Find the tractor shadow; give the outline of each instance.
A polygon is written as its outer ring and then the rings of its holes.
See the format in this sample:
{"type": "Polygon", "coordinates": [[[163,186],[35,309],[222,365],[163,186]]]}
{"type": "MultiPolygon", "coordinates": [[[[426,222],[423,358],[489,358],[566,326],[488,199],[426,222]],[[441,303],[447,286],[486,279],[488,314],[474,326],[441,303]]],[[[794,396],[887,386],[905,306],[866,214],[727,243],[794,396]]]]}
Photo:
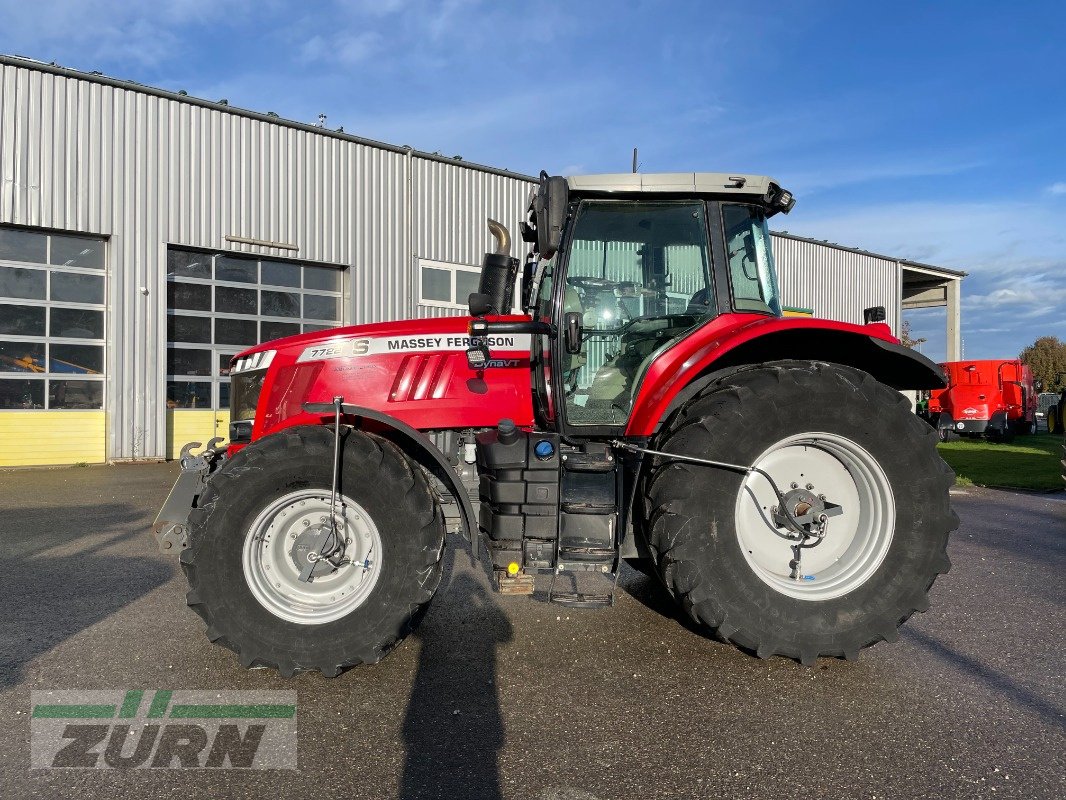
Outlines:
{"type": "Polygon", "coordinates": [[[420,641],[419,661],[402,729],[406,753],[399,797],[403,800],[464,797],[492,799],[501,797],[498,755],[506,739],[496,684],[497,647],[512,640],[512,626],[504,612],[494,603],[488,590],[469,570],[456,571],[456,547],[448,547],[445,556],[445,580],[451,580],[437,592],[443,608],[434,608],[412,637],[420,641]]]}
{"type": "Polygon", "coordinates": [[[116,551],[129,550],[130,539],[141,543],[146,536],[143,511],[124,504],[25,509],[5,512],[0,535],[0,583],[8,608],[0,622],[0,691],[23,681],[26,664],[170,580],[174,568],[153,558],[120,554],[116,551]]]}
{"type": "Polygon", "coordinates": [[[1019,708],[1036,716],[1056,730],[1066,731],[1066,707],[1056,704],[1052,698],[1046,698],[1020,684],[1015,678],[987,666],[977,659],[961,652],[922,630],[911,627],[903,630],[903,639],[914,644],[931,656],[950,666],[961,675],[981,682],[993,692],[1005,698],[1019,708]]]}
{"type": "Polygon", "coordinates": [[[711,635],[687,615],[682,610],[656,575],[647,575],[623,562],[618,582],[618,588],[658,615],[676,622],[692,634],[711,641],[719,641],[716,636],[711,635]]]}

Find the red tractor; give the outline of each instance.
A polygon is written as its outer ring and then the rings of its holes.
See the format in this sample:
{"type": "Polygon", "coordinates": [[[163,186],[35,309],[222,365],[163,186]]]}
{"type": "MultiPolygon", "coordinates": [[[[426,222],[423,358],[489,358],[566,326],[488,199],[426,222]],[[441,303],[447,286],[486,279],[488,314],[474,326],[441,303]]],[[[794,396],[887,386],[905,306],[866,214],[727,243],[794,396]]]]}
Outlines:
{"type": "Polygon", "coordinates": [[[948,379],[948,388],[932,392],[929,399],[928,419],[938,430],[943,441],[956,436],[987,437],[998,442],[1008,442],[1017,434],[1036,434],[1037,395],[1031,369],[1018,359],[946,362],[941,365],[948,379]]]}
{"type": "Polygon", "coordinates": [[[502,592],[532,594],[534,574],[545,573],[547,600],[579,606],[611,605],[621,560],[658,576],[686,613],[708,632],[762,657],[778,654],[810,664],[820,656],[855,658],[866,645],[898,638],[897,628],[914,612],[927,610],[929,587],[949,566],[945,543],[958,521],[948,502],[954,475],[936,453],[936,433],[914,416],[899,389],[939,388],[945,384],[937,365],[899,344],[886,325],[783,317],[766,219],[793,206],[793,195],[765,177],[721,174],[611,175],[564,178],[542,174],[521,231],[532,247],[523,265],[511,255],[507,230],[489,221],[498,246],[484,260],[478,293],[470,295],[470,316],[359,325],[283,339],[252,348],[233,359],[230,445],[182,458],[182,472],[154,527],[161,548],[179,553],[189,584],[188,603],[206,621],[208,638],[236,650],[243,665],[335,675],[348,666],[378,661],[416,626],[439,584],[447,531],[464,535],[502,592]],[[517,286],[522,313],[512,313],[517,286]]]}

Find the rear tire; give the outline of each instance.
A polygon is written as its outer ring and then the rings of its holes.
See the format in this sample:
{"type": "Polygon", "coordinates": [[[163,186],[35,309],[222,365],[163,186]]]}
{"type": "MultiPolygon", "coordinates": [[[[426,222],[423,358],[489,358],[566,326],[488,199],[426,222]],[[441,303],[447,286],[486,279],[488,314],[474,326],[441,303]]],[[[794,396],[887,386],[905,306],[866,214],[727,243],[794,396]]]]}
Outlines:
{"type": "Polygon", "coordinates": [[[346,555],[356,554],[357,562],[331,570],[323,563],[323,574],[306,583],[298,581],[296,548],[308,526],[327,518],[332,477],[333,432],[321,426],[299,426],[263,439],[241,450],[213,476],[190,517],[190,546],[180,556],[189,583],[188,604],[205,620],[209,639],[237,652],[244,667],[269,666],[289,677],[297,671],[318,670],[329,678],[358,663],[376,663],[415,627],[440,582],[445,529],[441,511],[422,471],[388,440],[357,430],[343,430],[339,487],[344,511],[340,519],[352,541],[346,555]]]}
{"type": "Polygon", "coordinates": [[[792,579],[788,573],[789,545],[775,535],[759,505],[775,502],[751,491],[755,477],[769,490],[764,478],[656,457],[643,482],[647,538],[666,587],[694,620],[724,639],[765,658],[775,653],[811,664],[819,656],[856,658],[860,649],[882,640],[896,641],[898,627],[914,612],[928,609],[928,591],[937,575],[951,568],[945,549],[949,533],[959,525],[947,497],[955,475],[936,453],[937,433],[914,416],[905,397],[859,370],[818,362],[789,361],[742,369],[717,380],[673,416],[656,439],[655,449],[744,465],[763,463],[785,493],[794,482],[814,480],[827,499],[844,505],[844,514],[829,521],[822,555],[815,549],[804,551],[803,566],[823,561],[819,574],[792,579]],[[750,494],[756,523],[744,504],[750,501],[742,492],[750,494]]]}

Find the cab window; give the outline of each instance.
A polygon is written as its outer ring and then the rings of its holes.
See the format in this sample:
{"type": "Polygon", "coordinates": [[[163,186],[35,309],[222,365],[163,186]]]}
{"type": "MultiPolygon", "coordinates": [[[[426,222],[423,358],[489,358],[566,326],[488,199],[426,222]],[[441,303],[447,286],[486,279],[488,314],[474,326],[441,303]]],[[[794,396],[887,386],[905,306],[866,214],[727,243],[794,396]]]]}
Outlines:
{"type": "Polygon", "coordinates": [[[781,307],[772,252],[771,239],[763,210],[757,207],[737,204],[722,204],[722,213],[731,289],[734,310],[745,312],[758,312],[781,316],[781,307]]]}

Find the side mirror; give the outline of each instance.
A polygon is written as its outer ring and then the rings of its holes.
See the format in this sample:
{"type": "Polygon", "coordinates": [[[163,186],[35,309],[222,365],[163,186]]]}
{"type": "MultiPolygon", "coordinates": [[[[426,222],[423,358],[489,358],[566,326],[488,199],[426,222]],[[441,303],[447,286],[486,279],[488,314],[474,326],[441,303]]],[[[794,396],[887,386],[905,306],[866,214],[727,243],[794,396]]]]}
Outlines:
{"type": "Polygon", "coordinates": [[[885,321],[887,317],[885,306],[876,306],[868,308],[863,311],[864,324],[868,324],[885,321]]]}
{"type": "Polygon", "coordinates": [[[567,312],[564,317],[565,331],[565,349],[568,354],[580,354],[581,346],[582,322],[582,316],[581,312],[567,312]]]}
{"type": "Polygon", "coordinates": [[[563,227],[566,220],[568,197],[568,185],[565,178],[557,176],[550,176],[542,170],[537,193],[533,200],[533,207],[536,227],[537,250],[542,258],[549,258],[556,253],[561,245],[563,227]]]}

